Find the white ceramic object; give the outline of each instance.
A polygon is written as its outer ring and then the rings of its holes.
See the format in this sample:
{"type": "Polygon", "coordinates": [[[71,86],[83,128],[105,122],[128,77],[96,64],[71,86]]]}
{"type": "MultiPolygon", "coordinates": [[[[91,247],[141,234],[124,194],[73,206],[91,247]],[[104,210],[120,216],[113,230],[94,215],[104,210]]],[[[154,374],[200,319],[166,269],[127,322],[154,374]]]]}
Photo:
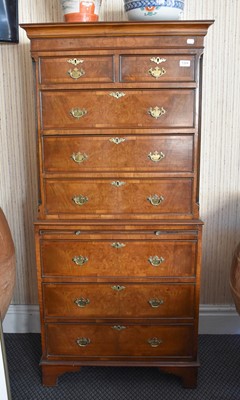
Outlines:
{"type": "Polygon", "coordinates": [[[138,0],[140,1],[134,0],[124,0],[124,7],[127,14],[129,20],[148,21],[171,20],[179,20],[182,15],[184,7],[184,0],[138,0]]]}
{"type": "Polygon", "coordinates": [[[61,3],[65,21],[67,22],[90,21],[97,21],[98,19],[102,0],[61,0],[61,3]]]}

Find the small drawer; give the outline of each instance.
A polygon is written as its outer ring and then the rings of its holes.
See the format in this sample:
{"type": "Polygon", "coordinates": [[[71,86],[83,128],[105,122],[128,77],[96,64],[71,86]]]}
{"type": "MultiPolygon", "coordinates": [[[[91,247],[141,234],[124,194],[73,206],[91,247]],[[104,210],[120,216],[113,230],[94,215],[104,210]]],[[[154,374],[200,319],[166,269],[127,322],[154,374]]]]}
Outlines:
{"type": "Polygon", "coordinates": [[[121,56],[120,82],[150,82],[154,83],[169,82],[181,82],[183,81],[190,82],[195,80],[195,57],[187,54],[184,55],[125,55],[121,56]]]}
{"type": "Polygon", "coordinates": [[[180,216],[192,214],[192,179],[187,178],[171,179],[131,179],[127,178],[111,179],[98,179],[92,180],[83,179],[75,180],[59,180],[45,179],[45,198],[46,196],[45,210],[46,214],[70,214],[69,218],[74,214],[81,218],[85,215],[127,215],[135,213],[141,215],[167,215],[180,216]]]}
{"type": "Polygon", "coordinates": [[[64,131],[71,130],[71,134],[77,131],[88,128],[111,129],[118,129],[125,128],[129,129],[154,128],[190,128],[194,126],[195,91],[192,89],[175,89],[149,90],[124,90],[122,91],[84,91],[84,96],[81,91],[47,91],[41,92],[41,122],[43,130],[62,130],[58,133],[64,134],[64,131]]]}
{"type": "Polygon", "coordinates": [[[103,356],[116,359],[118,357],[122,359],[129,357],[143,358],[150,357],[154,362],[154,358],[193,358],[193,327],[189,325],[156,326],[119,324],[118,322],[106,325],[69,324],[51,323],[46,325],[47,345],[47,353],[48,357],[55,356],[80,358],[89,357],[96,359],[103,356]]]}
{"type": "Polygon", "coordinates": [[[54,240],[54,234],[52,240],[41,240],[40,244],[42,276],[47,277],[85,277],[122,277],[126,276],[131,277],[166,277],[170,278],[175,277],[181,278],[194,277],[196,273],[196,266],[197,244],[197,240],[187,241],[182,239],[162,240],[155,240],[151,234],[145,239],[136,239],[137,235],[129,234],[122,235],[118,234],[112,235],[116,239],[108,240],[107,241],[104,234],[95,232],[90,235],[93,239],[87,238],[75,240],[54,240]]]}
{"type": "Polygon", "coordinates": [[[133,171],[142,172],[154,171],[165,172],[193,172],[193,135],[165,136],[142,136],[126,135],[124,136],[95,136],[91,137],[87,136],[69,137],[43,137],[43,163],[45,172],[65,172],[104,171],[108,172],[121,170],[123,172],[133,171]]]}
{"type": "Polygon", "coordinates": [[[43,297],[45,318],[53,317],[73,319],[74,318],[98,318],[102,319],[111,318],[133,318],[137,316],[139,318],[188,318],[193,319],[194,315],[194,303],[195,284],[135,284],[112,282],[99,284],[43,284],[43,297]]]}
{"type": "Polygon", "coordinates": [[[113,56],[79,56],[59,57],[41,57],[39,63],[40,74],[39,75],[40,83],[45,85],[52,84],[73,84],[77,85],[83,83],[91,83],[112,82],[114,81],[113,60],[113,56]]]}

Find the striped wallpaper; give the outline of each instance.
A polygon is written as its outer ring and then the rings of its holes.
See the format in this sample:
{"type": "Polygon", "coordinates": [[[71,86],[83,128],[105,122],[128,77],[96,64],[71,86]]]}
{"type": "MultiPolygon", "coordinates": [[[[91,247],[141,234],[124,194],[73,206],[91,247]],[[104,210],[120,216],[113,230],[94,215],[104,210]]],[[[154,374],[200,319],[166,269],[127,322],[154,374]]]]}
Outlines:
{"type": "MultiPolygon", "coordinates": [[[[204,62],[203,101],[202,151],[201,160],[201,216],[205,223],[204,234],[201,303],[210,304],[232,304],[228,283],[229,270],[233,251],[240,238],[240,201],[239,197],[240,181],[240,139],[240,113],[238,108],[240,100],[240,26],[239,22],[240,0],[202,0],[194,1],[186,0],[184,19],[215,19],[215,24],[211,27],[206,40],[206,48],[204,62]]],[[[29,44],[24,32],[20,28],[20,44],[0,44],[0,145],[1,151],[0,174],[0,204],[8,219],[16,247],[17,265],[17,279],[13,303],[18,304],[37,304],[37,288],[34,255],[33,222],[36,217],[37,205],[35,138],[34,89],[29,44]]],[[[59,22],[63,20],[60,4],[60,0],[19,0],[19,22],[59,22]]],[[[101,12],[101,20],[126,20],[122,0],[103,0],[101,12]]]]}

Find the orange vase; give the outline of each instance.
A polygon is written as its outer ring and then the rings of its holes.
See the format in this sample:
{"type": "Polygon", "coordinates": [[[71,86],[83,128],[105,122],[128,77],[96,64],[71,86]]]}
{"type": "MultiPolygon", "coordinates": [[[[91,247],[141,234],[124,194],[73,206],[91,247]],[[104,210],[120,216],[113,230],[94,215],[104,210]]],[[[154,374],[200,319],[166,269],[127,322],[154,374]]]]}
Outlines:
{"type": "Polygon", "coordinates": [[[102,0],[72,0],[70,1],[66,0],[62,0],[63,11],[64,13],[64,18],[65,22],[69,23],[74,22],[93,22],[98,21],[101,4],[102,0]]]}
{"type": "Polygon", "coordinates": [[[16,268],[15,253],[14,245],[8,223],[4,214],[0,207],[0,317],[3,321],[9,305],[11,301],[13,293],[15,281],[15,272],[16,268]]]}

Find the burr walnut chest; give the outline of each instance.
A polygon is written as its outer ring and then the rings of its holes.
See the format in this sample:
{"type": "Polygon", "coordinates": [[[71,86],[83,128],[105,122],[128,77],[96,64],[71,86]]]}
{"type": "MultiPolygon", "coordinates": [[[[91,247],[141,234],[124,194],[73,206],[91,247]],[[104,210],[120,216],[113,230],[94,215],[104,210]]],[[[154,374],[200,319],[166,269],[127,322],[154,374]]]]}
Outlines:
{"type": "Polygon", "coordinates": [[[34,61],[35,70],[38,141],[37,145],[39,180],[39,206],[38,219],[35,224],[37,265],[42,339],[42,377],[44,385],[53,386],[63,372],[78,370],[81,366],[152,366],[181,377],[184,387],[196,386],[198,365],[197,348],[202,223],[199,217],[200,104],[201,95],[203,40],[212,21],[173,21],[147,23],[138,22],[63,24],[32,24],[22,25],[31,41],[31,54],[34,61]]]}

